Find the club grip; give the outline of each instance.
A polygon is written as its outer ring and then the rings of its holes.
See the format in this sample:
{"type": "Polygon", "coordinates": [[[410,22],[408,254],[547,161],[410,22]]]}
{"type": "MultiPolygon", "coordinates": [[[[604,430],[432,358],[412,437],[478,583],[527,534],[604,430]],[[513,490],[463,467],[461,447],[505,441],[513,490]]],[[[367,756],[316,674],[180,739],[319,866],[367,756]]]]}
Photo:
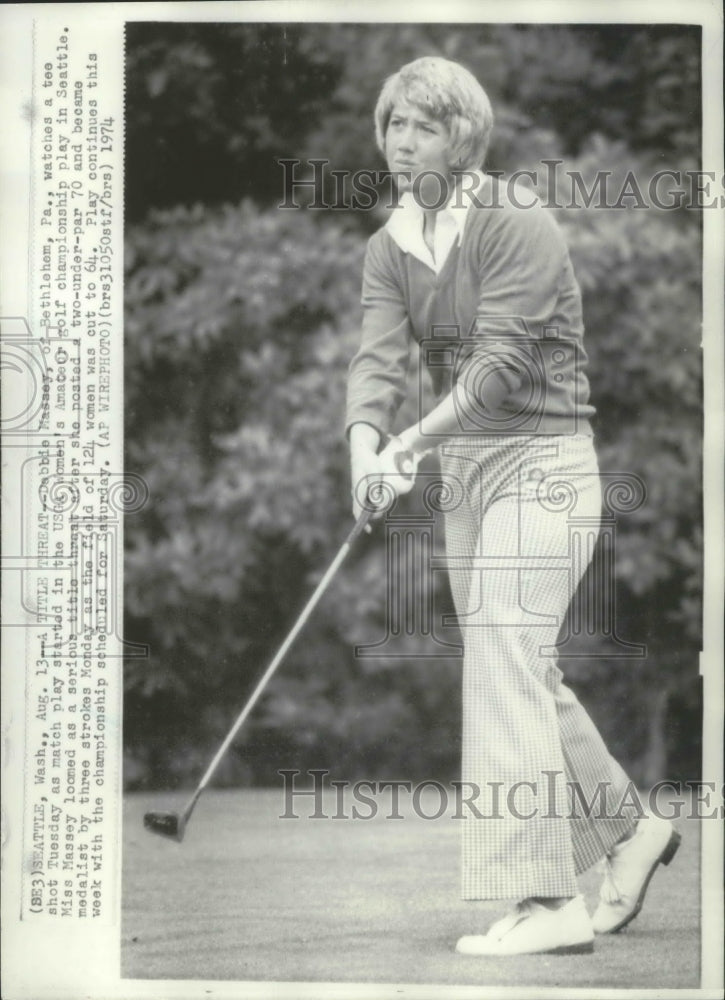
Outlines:
{"type": "Polygon", "coordinates": [[[346,540],[345,545],[351,546],[354,542],[363,532],[375,513],[373,509],[362,509],[362,511],[350,532],[346,540]]]}

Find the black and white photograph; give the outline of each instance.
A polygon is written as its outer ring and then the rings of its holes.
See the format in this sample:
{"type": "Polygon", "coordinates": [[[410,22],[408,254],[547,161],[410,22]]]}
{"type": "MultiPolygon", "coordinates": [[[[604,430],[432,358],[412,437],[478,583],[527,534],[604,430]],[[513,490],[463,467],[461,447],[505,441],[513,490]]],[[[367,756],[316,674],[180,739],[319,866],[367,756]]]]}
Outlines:
{"type": "Polygon", "coordinates": [[[27,285],[2,304],[3,376],[17,393],[3,415],[3,468],[17,478],[20,501],[4,507],[4,639],[27,667],[3,682],[27,766],[11,805],[22,821],[21,846],[6,840],[19,928],[4,933],[4,962],[13,948],[13,996],[500,996],[717,995],[722,986],[722,104],[711,52],[723,43],[704,4],[582,4],[409,6],[308,4],[49,4],[59,29],[35,30],[29,119],[31,167],[27,285]],[[15,949],[56,927],[80,942],[93,919],[88,993],[37,988],[15,949]],[[97,54],[89,17],[80,43],[72,25],[82,6],[99,10],[97,54]]]}

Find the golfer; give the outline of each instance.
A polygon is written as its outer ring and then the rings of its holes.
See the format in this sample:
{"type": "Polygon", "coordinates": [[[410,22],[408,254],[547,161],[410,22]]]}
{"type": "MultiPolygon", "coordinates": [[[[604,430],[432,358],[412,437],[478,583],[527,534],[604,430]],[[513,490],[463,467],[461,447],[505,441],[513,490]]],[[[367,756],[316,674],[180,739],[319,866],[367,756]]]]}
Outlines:
{"type": "Polygon", "coordinates": [[[464,643],[462,786],[471,806],[463,823],[462,888],[464,900],[513,900],[513,909],[484,933],[471,911],[471,933],[457,941],[457,951],[473,955],[592,951],[594,934],[618,931],[638,913],[655,867],[672,859],[680,839],[668,821],[648,815],[638,818],[621,808],[629,782],[573,693],[563,682],[554,651],[559,629],[589,556],[572,565],[569,528],[576,519],[596,538],[601,504],[599,473],[593,445],[580,294],[564,240],[555,222],[527,188],[513,187],[481,172],[494,120],[488,97],[468,69],[439,57],[412,61],[385,82],[375,110],[376,136],[400,195],[387,223],[369,239],[364,269],[362,338],[349,372],[347,418],[355,515],[359,515],[371,483],[398,494],[408,491],[422,454],[437,447],[445,491],[446,549],[451,586],[464,643]],[[392,423],[406,392],[406,375],[413,343],[429,370],[438,403],[392,438],[392,423]],[[577,888],[577,875],[605,857],[607,861],[600,902],[592,919],[577,888]],[[589,813],[574,802],[600,801],[589,813]]]}

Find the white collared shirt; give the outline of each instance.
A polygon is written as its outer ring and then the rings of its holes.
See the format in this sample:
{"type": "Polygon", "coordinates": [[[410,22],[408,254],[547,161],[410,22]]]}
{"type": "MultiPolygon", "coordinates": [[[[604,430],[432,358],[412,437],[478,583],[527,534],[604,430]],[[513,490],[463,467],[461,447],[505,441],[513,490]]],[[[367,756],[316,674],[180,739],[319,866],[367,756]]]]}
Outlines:
{"type": "Polygon", "coordinates": [[[485,179],[485,174],[476,170],[477,183],[471,189],[468,185],[464,191],[456,187],[446,207],[437,212],[432,254],[423,238],[424,212],[411,191],[404,192],[399,204],[393,211],[386,225],[386,229],[403,252],[410,253],[439,275],[453,247],[462,237],[467,214],[476,192],[485,179]]]}

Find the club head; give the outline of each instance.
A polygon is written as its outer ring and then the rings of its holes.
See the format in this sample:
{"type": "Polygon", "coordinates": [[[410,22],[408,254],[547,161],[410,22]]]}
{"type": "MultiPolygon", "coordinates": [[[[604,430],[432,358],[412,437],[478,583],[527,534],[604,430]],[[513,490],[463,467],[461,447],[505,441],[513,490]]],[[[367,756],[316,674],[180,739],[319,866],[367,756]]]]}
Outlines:
{"type": "Polygon", "coordinates": [[[174,840],[180,843],[183,839],[185,828],[185,823],[183,819],[179,817],[177,813],[171,812],[152,811],[145,814],[144,819],[144,825],[149,831],[161,836],[174,840]]]}

